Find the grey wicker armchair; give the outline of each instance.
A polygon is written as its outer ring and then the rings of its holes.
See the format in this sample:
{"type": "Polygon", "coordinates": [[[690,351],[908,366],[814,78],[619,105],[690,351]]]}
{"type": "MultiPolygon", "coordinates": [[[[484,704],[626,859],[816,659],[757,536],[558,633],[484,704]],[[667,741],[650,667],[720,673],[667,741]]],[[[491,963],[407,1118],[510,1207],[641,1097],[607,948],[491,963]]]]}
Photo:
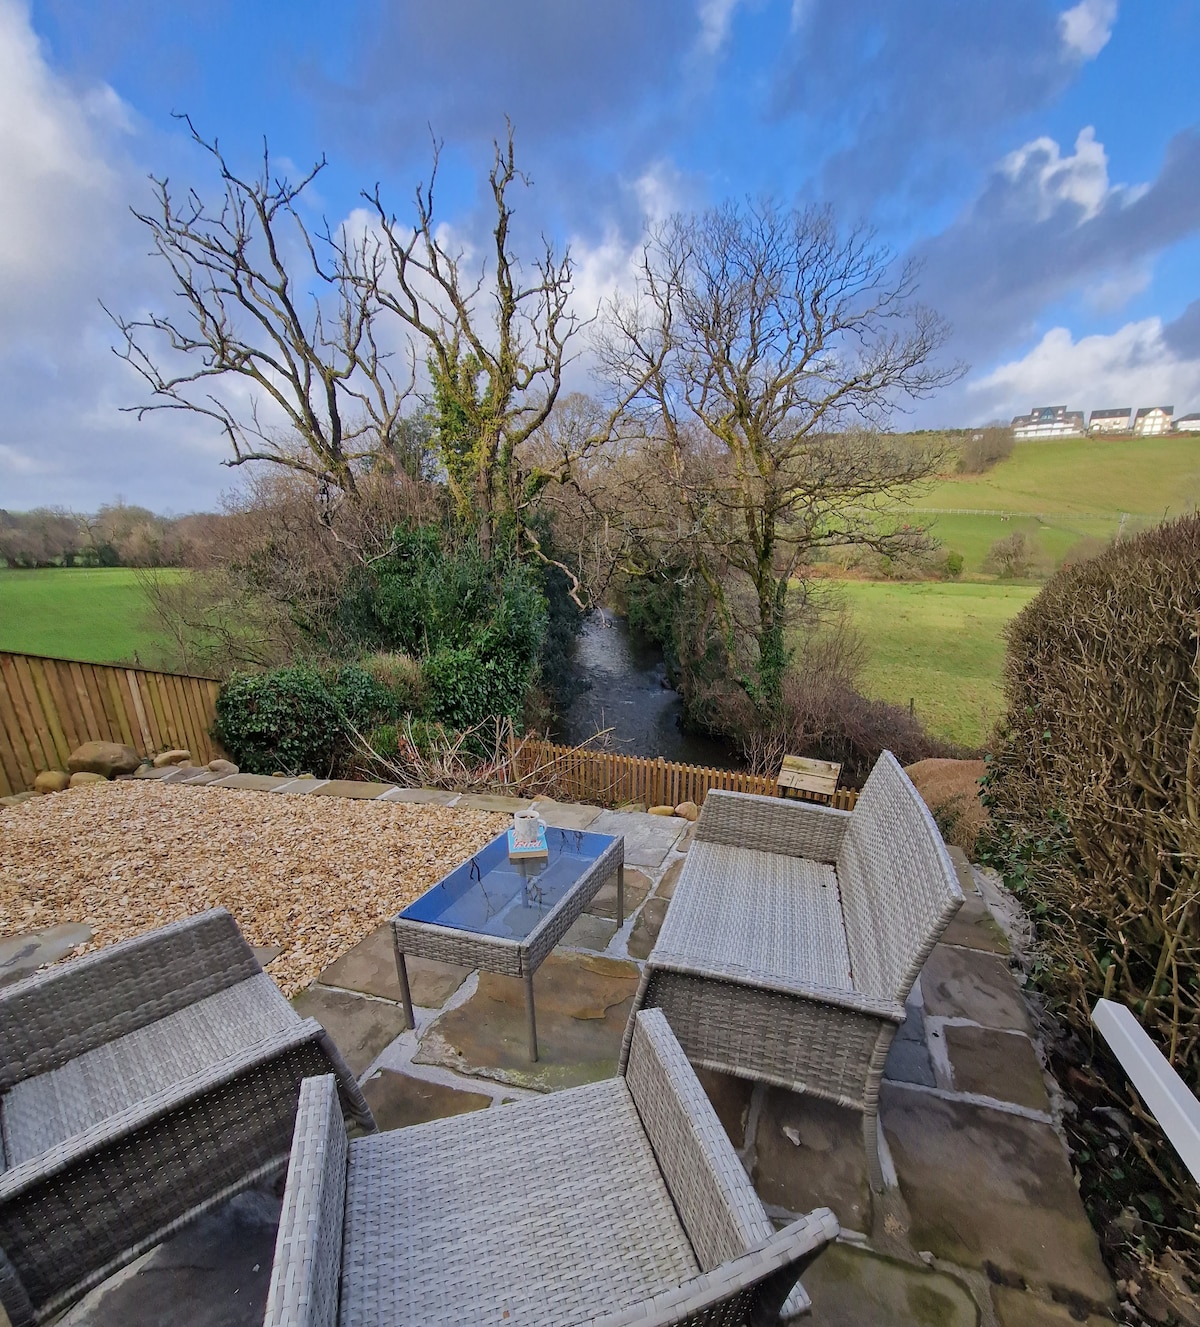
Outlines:
{"type": "Polygon", "coordinates": [[[624,1076],[550,1094],[542,1098],[397,1130],[347,1144],[330,1077],[309,1080],[302,1090],[264,1327],[456,1327],[465,1323],[528,1327],[591,1323],[608,1327],[767,1324],[808,1306],[796,1277],[839,1232],[833,1213],[821,1208],[776,1233],[663,1015],[651,1010],[638,1018],[624,1076]]]}
{"type": "Polygon", "coordinates": [[[300,1019],[259,964],[228,911],[217,909],[118,944],[0,989],[0,1301],[15,1327],[44,1321],[83,1292],[193,1218],[286,1165],[301,1083],[306,1076],[334,1071],[343,1110],[364,1129],[375,1123],[356,1081],[319,1023],[300,1019]]]}
{"type": "Polygon", "coordinates": [[[822,1097],[861,1111],[872,1188],[884,1187],[878,1152],[877,1104],[884,1062],[920,968],[963,900],[951,861],[933,818],[893,754],[883,752],[851,813],[769,797],[710,791],[706,797],[661,933],[644,969],[634,1008],[660,1007],[692,1063],[822,1097]]]}

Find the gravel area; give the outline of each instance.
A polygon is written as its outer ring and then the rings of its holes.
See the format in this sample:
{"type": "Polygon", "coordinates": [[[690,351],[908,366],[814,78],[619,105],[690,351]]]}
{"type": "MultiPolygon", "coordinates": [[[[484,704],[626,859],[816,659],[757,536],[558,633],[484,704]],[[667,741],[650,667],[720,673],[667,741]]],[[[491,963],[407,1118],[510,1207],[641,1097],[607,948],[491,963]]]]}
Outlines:
{"type": "Polygon", "coordinates": [[[83,786],[0,810],[0,937],[68,921],[88,924],[96,934],[88,949],[103,946],[220,904],[230,909],[250,944],[283,948],[267,968],[288,997],[300,991],[330,963],[498,833],[508,819],[497,814],[427,805],[174,786],[156,781],[127,781],[83,786]]]}

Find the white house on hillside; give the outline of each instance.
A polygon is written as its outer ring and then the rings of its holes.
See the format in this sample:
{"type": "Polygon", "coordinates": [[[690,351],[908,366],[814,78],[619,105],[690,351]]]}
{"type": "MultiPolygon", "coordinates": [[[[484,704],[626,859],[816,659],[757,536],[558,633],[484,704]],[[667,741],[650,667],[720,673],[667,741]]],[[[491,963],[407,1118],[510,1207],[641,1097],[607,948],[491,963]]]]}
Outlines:
{"type": "Polygon", "coordinates": [[[1132,413],[1132,407],[1092,410],[1088,425],[1088,434],[1128,433],[1130,428],[1130,417],[1132,413]]]}
{"type": "Polygon", "coordinates": [[[1172,428],[1173,406],[1140,407],[1136,413],[1133,428],[1134,434],[1138,436],[1155,436],[1170,433],[1172,428]]]}
{"type": "Polygon", "coordinates": [[[1174,421],[1174,426],[1177,431],[1190,432],[1200,432],[1200,414],[1196,413],[1193,413],[1182,416],[1174,421]]]}
{"type": "Polygon", "coordinates": [[[1078,411],[1068,411],[1065,406],[1035,407],[1028,415],[1015,417],[1011,423],[1014,440],[1026,440],[1081,435],[1085,433],[1084,414],[1078,411]]]}

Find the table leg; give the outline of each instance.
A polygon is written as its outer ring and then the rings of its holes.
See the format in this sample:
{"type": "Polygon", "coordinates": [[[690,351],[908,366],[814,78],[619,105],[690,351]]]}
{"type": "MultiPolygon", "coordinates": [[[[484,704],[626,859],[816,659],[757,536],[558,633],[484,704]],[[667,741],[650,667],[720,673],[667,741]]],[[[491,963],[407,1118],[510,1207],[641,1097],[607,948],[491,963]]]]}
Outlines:
{"type": "Polygon", "coordinates": [[[623,925],[624,917],[624,893],[625,883],[624,866],[623,861],[618,867],[617,880],[617,921],[618,929],[623,925]]]}
{"type": "Polygon", "coordinates": [[[400,987],[402,1003],[406,1019],[406,1024],[409,1029],[415,1029],[415,1021],[405,957],[399,946],[393,932],[393,939],[397,973],[400,987]]]}
{"type": "Polygon", "coordinates": [[[533,972],[526,972],[524,977],[525,987],[525,997],[527,1014],[529,1057],[532,1062],[536,1062],[538,1058],[535,1011],[534,1007],[533,972]]]}

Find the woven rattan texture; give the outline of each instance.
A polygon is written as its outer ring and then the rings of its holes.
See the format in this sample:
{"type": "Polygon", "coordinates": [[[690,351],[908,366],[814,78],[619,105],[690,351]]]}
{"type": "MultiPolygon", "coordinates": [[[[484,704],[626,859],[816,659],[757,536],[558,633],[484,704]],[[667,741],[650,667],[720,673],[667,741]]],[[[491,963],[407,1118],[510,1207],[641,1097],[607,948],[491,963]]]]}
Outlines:
{"type": "Polygon", "coordinates": [[[850,956],[857,989],[904,1002],[934,943],[963,901],[956,876],[938,828],[916,789],[890,751],[883,753],[868,779],[853,812],[837,863],[850,956]]]}
{"type": "Polygon", "coordinates": [[[87,1051],[125,1035],[261,972],[252,950],[225,909],[215,909],[33,975],[0,990],[0,1092],[18,1081],[57,1067],[87,1051]]]}
{"type": "Polygon", "coordinates": [[[785,993],[692,974],[648,968],[640,1008],[661,1008],[691,1063],[788,1087],[861,1109],[868,1088],[867,1079],[881,1025],[878,1018],[785,993]]]}
{"type": "Polygon", "coordinates": [[[718,1118],[661,1011],[649,1010],[637,1020],[625,1077],[668,1188],[702,1270],[709,1271],[745,1253],[770,1237],[774,1230],[718,1118]]]}
{"type": "Polygon", "coordinates": [[[65,1065],[17,1084],[0,1102],[4,1143],[10,1166],[27,1160],[148,1097],[215,1065],[229,1055],[296,1024],[294,1012],[269,976],[260,974],[80,1056],[65,1065]]]}
{"type": "Polygon", "coordinates": [[[718,962],[727,970],[744,973],[749,979],[764,978],[790,986],[819,986],[852,991],[853,985],[836,876],[831,866],[788,855],[698,841],[689,850],[686,867],[687,888],[676,891],[655,948],[655,963],[677,962],[700,968],[718,962]]]}
{"type": "Polygon", "coordinates": [[[522,976],[537,969],[604,885],[614,880],[623,862],[624,842],[619,836],[587,869],[573,887],[525,940],[516,941],[458,930],[452,927],[414,921],[398,916],[392,920],[396,946],[403,953],[511,976],[522,976]]]}
{"type": "Polygon", "coordinates": [[[347,1140],[333,1075],[307,1079],[301,1089],[283,1207],[281,1214],[264,1327],[282,1327],[301,1322],[310,1327],[337,1327],[347,1164],[347,1140]]]}
{"type": "Polygon", "coordinates": [[[696,840],[832,863],[836,861],[852,813],[779,798],[712,790],[705,798],[694,836],[696,840]]]}
{"type": "Polygon", "coordinates": [[[340,1327],[495,1322],[517,1327],[575,1323],[637,1301],[693,1275],[698,1269],[623,1079],[613,1079],[532,1101],[387,1133],[350,1145],[340,1327]]]}

